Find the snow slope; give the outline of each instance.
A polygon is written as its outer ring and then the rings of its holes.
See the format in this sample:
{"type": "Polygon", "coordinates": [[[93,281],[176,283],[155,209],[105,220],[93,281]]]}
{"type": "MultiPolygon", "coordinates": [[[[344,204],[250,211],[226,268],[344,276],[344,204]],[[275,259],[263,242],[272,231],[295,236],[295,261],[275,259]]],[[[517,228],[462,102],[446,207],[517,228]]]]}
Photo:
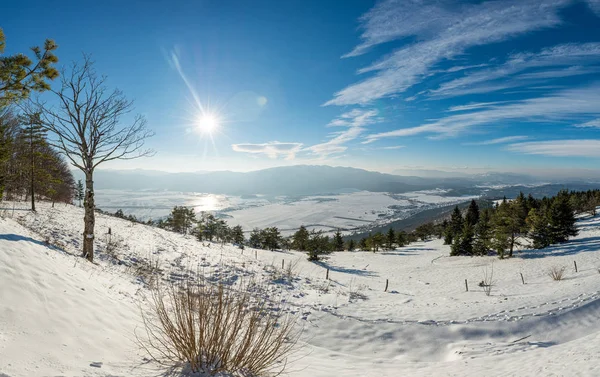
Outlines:
{"type": "Polygon", "coordinates": [[[167,279],[180,279],[199,270],[211,279],[232,283],[248,275],[270,281],[271,296],[285,302],[287,311],[297,316],[303,331],[299,351],[288,369],[290,377],[334,376],[598,376],[600,370],[600,216],[579,219],[580,234],[568,243],[544,250],[524,250],[511,260],[499,260],[495,257],[448,257],[449,249],[438,240],[415,244],[390,252],[338,252],[320,264],[309,263],[302,253],[258,250],[198,242],[192,238],[106,216],[97,216],[97,266],[76,257],[82,230],[82,210],[72,206],[51,207],[43,202],[36,214],[24,210],[2,211],[4,219],[0,219],[0,376],[133,376],[164,375],[160,366],[146,362],[135,341],[135,332],[140,324],[140,310],[144,310],[144,283],[130,271],[147,260],[158,261],[167,279]],[[495,283],[491,296],[486,296],[478,285],[486,271],[492,271],[495,283]],[[553,266],[566,266],[566,280],[553,282],[546,272],[553,266]],[[117,246],[115,252],[120,264],[105,252],[108,227],[117,246]],[[281,272],[281,263],[294,266],[294,278],[286,280],[281,272]],[[330,280],[324,279],[328,267],[330,280]],[[464,291],[467,278],[469,291],[464,291]]]}

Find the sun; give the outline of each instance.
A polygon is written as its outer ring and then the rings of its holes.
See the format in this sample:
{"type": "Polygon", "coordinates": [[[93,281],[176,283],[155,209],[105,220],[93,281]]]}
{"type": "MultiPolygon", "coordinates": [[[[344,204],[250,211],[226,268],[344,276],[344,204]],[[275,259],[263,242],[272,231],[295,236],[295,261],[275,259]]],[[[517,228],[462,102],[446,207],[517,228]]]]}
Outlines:
{"type": "Polygon", "coordinates": [[[206,134],[211,134],[219,128],[219,121],[218,117],[214,114],[207,113],[201,115],[197,123],[198,130],[206,134]]]}

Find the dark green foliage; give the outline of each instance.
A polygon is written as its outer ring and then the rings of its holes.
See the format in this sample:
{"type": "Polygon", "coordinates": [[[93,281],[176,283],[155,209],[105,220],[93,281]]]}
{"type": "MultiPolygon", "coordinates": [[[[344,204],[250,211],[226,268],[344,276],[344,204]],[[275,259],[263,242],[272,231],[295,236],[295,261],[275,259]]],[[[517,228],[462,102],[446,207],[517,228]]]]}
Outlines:
{"type": "Polygon", "coordinates": [[[260,233],[260,229],[256,228],[252,230],[252,231],[249,238],[249,245],[254,248],[260,248],[262,244],[260,233]]]}
{"type": "Polygon", "coordinates": [[[323,235],[321,231],[312,230],[310,233],[308,242],[307,246],[308,256],[308,261],[317,261],[321,259],[325,255],[331,253],[331,244],[328,236],[323,235]]]}
{"type": "Polygon", "coordinates": [[[333,238],[333,249],[336,251],[343,251],[344,249],[344,243],[341,232],[338,228],[333,238]]]}
{"type": "Polygon", "coordinates": [[[459,236],[461,234],[463,225],[463,220],[462,215],[460,209],[456,206],[451,216],[451,218],[445,233],[444,240],[444,244],[450,245],[454,243],[454,238],[459,236]]]}
{"type": "Polygon", "coordinates": [[[531,239],[533,248],[537,249],[541,249],[546,247],[550,245],[551,243],[550,233],[549,229],[548,212],[546,208],[536,209],[537,208],[532,208],[529,213],[527,220],[527,224],[529,228],[529,232],[528,235],[531,239]]]}
{"type": "Polygon", "coordinates": [[[465,217],[465,222],[469,224],[474,227],[477,223],[479,220],[480,215],[479,206],[478,206],[476,201],[473,199],[470,204],[467,210],[465,217]]]}
{"type": "Polygon", "coordinates": [[[396,242],[398,246],[399,247],[403,247],[407,245],[408,243],[407,235],[405,231],[398,231],[396,234],[396,242]]]}
{"type": "Polygon", "coordinates": [[[292,247],[296,250],[300,251],[304,251],[308,250],[308,243],[310,234],[304,225],[301,225],[297,232],[296,231],[292,237],[292,247]]]}
{"type": "Polygon", "coordinates": [[[79,202],[79,207],[81,207],[81,202],[84,198],[84,189],[83,184],[81,180],[78,180],[77,187],[76,185],[75,192],[75,200],[78,200],[79,202]]]}
{"type": "Polygon", "coordinates": [[[431,222],[427,222],[429,223],[422,224],[417,227],[413,232],[416,237],[422,241],[425,241],[429,239],[436,233],[436,229],[435,225],[431,222]]]}
{"type": "Polygon", "coordinates": [[[375,252],[375,251],[379,251],[380,247],[381,249],[385,243],[385,237],[382,232],[377,232],[377,233],[370,237],[369,240],[369,245],[371,250],[375,252]]]}
{"type": "Polygon", "coordinates": [[[236,225],[231,229],[231,233],[232,241],[237,244],[239,245],[243,245],[244,241],[245,241],[242,227],[240,225],[236,225]]]}
{"type": "Polygon", "coordinates": [[[187,234],[191,230],[193,225],[196,221],[195,213],[193,208],[188,208],[184,206],[177,206],[173,208],[171,214],[167,218],[166,223],[168,228],[175,232],[183,234],[187,234]]]}
{"type": "MultiPolygon", "coordinates": [[[[58,47],[53,40],[47,39],[44,44],[43,50],[38,46],[31,48],[35,56],[36,61],[35,63],[25,55],[21,54],[17,54],[9,56],[0,56],[0,109],[12,103],[28,98],[31,91],[36,91],[40,92],[51,89],[47,81],[55,79],[59,74],[54,65],[59,60],[53,53],[58,47]]],[[[5,46],[5,37],[2,29],[0,27],[0,55],[4,52],[5,46]]]]}
{"type": "Polygon", "coordinates": [[[487,254],[491,247],[491,239],[492,235],[491,222],[491,210],[488,209],[481,211],[479,219],[474,229],[473,254],[482,256],[487,254]]]}
{"type": "Polygon", "coordinates": [[[553,200],[549,210],[549,215],[548,224],[550,236],[550,241],[552,244],[565,242],[572,236],[576,236],[578,232],[575,226],[576,220],[574,214],[574,210],[571,205],[569,198],[569,194],[565,191],[561,191],[553,200]]]}
{"type": "Polygon", "coordinates": [[[356,247],[356,244],[354,240],[352,239],[350,239],[347,244],[347,250],[350,251],[354,251],[356,247]]]}
{"type": "Polygon", "coordinates": [[[279,231],[277,227],[271,227],[261,230],[260,233],[261,246],[263,249],[274,250],[279,249],[281,241],[281,236],[279,231]]]}
{"type": "Polygon", "coordinates": [[[364,237],[360,239],[358,246],[362,252],[368,250],[369,246],[368,245],[368,238],[364,237]]]}
{"type": "Polygon", "coordinates": [[[392,250],[394,249],[394,245],[396,242],[396,234],[393,228],[390,228],[387,233],[386,236],[386,247],[388,250],[392,250]]]}

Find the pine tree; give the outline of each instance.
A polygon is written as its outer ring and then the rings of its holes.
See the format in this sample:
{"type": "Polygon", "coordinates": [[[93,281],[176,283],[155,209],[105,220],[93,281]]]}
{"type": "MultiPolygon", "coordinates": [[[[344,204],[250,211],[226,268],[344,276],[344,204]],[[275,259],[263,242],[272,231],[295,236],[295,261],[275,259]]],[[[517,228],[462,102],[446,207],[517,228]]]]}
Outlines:
{"type": "Polygon", "coordinates": [[[396,242],[398,246],[399,247],[403,247],[407,245],[408,244],[407,235],[405,231],[398,231],[396,234],[396,242]]]}
{"type": "Polygon", "coordinates": [[[75,192],[75,197],[79,202],[79,207],[81,207],[81,201],[83,200],[84,196],[84,189],[83,185],[82,180],[78,180],[77,186],[75,192]]]}
{"type": "Polygon", "coordinates": [[[181,206],[175,206],[166,221],[169,228],[175,232],[183,234],[187,234],[191,229],[193,225],[196,221],[194,209],[181,206]]]}
{"type": "Polygon", "coordinates": [[[387,233],[386,238],[386,247],[388,250],[392,250],[394,249],[394,245],[396,241],[396,234],[393,228],[390,228],[387,233]]]}
{"type": "Polygon", "coordinates": [[[254,228],[251,233],[249,239],[249,245],[254,248],[261,248],[262,245],[260,233],[260,229],[256,228],[254,228]]]}
{"type": "Polygon", "coordinates": [[[523,229],[519,212],[514,209],[519,207],[517,207],[505,200],[497,207],[493,217],[494,235],[493,246],[498,253],[501,259],[505,257],[506,250],[509,252],[509,257],[513,257],[514,246],[518,244],[517,239],[518,236],[523,229]]]}
{"type": "Polygon", "coordinates": [[[473,199],[470,204],[467,210],[465,217],[465,222],[469,223],[470,225],[474,227],[477,223],[479,221],[480,213],[479,208],[475,200],[473,199]]]}
{"type": "Polygon", "coordinates": [[[369,248],[368,242],[368,238],[364,237],[360,239],[358,246],[359,247],[361,251],[367,251],[369,248]]]}
{"type": "Polygon", "coordinates": [[[331,244],[328,236],[324,236],[321,231],[311,230],[307,246],[308,261],[316,261],[320,260],[322,256],[331,253],[331,244]]]}
{"type": "Polygon", "coordinates": [[[373,251],[379,251],[380,248],[382,248],[385,242],[385,237],[381,232],[377,232],[376,234],[372,236],[372,245],[373,251]]]}
{"type": "Polygon", "coordinates": [[[444,244],[450,245],[454,243],[454,238],[460,236],[462,230],[463,224],[463,220],[462,215],[460,210],[457,205],[453,212],[445,234],[444,244]]]}
{"type": "Polygon", "coordinates": [[[42,154],[40,150],[46,142],[46,132],[41,123],[39,112],[28,116],[21,117],[22,127],[20,131],[20,136],[23,140],[27,148],[27,155],[29,179],[30,184],[29,193],[31,197],[31,210],[35,212],[36,210],[35,205],[36,179],[39,174],[40,169],[39,165],[42,158],[42,154]]]}
{"type": "Polygon", "coordinates": [[[552,244],[566,242],[570,237],[579,234],[575,225],[576,220],[574,215],[574,211],[569,200],[569,196],[567,191],[561,191],[553,200],[549,210],[549,224],[550,240],[552,244]]]}
{"type": "Polygon", "coordinates": [[[344,249],[344,242],[342,236],[341,231],[338,229],[335,234],[333,240],[333,246],[335,251],[343,251],[344,249]]]}
{"type": "Polygon", "coordinates": [[[244,242],[244,236],[242,227],[239,225],[237,225],[232,228],[232,239],[235,244],[242,246],[244,242]]]}
{"type": "Polygon", "coordinates": [[[306,251],[308,247],[308,243],[310,234],[304,225],[301,225],[297,232],[296,231],[292,237],[293,241],[292,242],[292,246],[295,250],[302,251],[306,251]]]}
{"type": "MultiPolygon", "coordinates": [[[[17,54],[10,56],[0,56],[0,109],[10,104],[28,98],[31,91],[36,91],[40,92],[51,89],[46,80],[52,80],[59,76],[58,70],[52,65],[59,61],[53,53],[58,47],[53,40],[47,39],[44,44],[43,52],[38,46],[31,48],[37,60],[36,64],[24,54],[17,54]]],[[[4,52],[5,44],[5,37],[2,29],[0,27],[0,55],[4,52]]]]}
{"type": "Polygon", "coordinates": [[[356,242],[352,239],[350,239],[347,244],[347,247],[348,251],[354,251],[356,247],[356,242]]]}
{"type": "Polygon", "coordinates": [[[475,226],[474,230],[475,234],[473,245],[473,255],[486,255],[491,247],[491,221],[490,210],[485,209],[480,214],[479,220],[475,226]]]}
{"type": "Polygon", "coordinates": [[[543,208],[540,209],[532,208],[529,213],[527,219],[527,224],[529,228],[528,236],[531,238],[533,248],[537,249],[541,249],[546,247],[550,245],[550,235],[548,218],[547,209],[543,208]]]}

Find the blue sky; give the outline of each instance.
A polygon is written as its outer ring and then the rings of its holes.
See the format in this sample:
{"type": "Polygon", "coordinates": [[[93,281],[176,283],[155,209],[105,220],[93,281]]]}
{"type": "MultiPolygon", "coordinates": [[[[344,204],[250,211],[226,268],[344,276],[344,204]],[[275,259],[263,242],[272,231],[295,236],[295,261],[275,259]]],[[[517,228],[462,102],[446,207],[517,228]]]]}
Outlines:
{"type": "Polygon", "coordinates": [[[156,135],[148,144],[158,152],[155,157],[111,164],[110,168],[139,168],[174,171],[227,170],[245,171],[290,164],[324,164],[359,167],[387,172],[428,169],[474,172],[490,170],[519,171],[568,171],[600,167],[600,0],[476,1],[252,1],[207,0],[203,1],[154,1],[2,2],[2,26],[7,38],[7,53],[21,52],[49,37],[57,40],[60,65],[79,59],[82,52],[92,54],[98,72],[108,76],[109,85],[119,88],[136,102],[136,111],[144,114],[156,135]],[[221,123],[213,133],[202,132],[198,124],[203,112],[213,114],[221,123]]]}

